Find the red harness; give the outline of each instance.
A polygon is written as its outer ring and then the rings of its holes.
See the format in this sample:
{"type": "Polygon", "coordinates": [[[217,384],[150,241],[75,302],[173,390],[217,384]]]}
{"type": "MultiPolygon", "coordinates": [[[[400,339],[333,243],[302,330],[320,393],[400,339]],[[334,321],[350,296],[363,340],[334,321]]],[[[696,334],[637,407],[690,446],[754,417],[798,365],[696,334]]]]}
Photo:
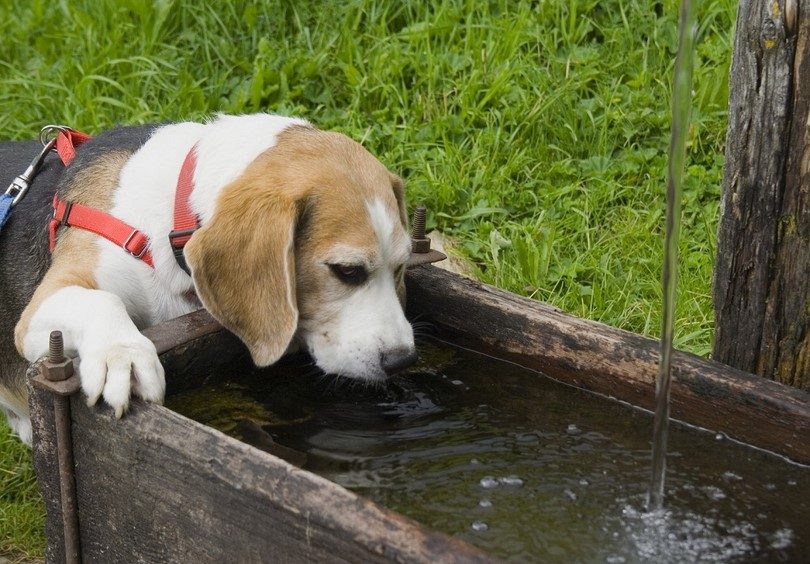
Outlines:
{"type": "MultiPolygon", "coordinates": [[[[73,227],[89,231],[107,239],[135,258],[141,260],[151,267],[155,266],[149,249],[150,243],[147,235],[123,221],[105,212],[86,206],[62,200],[55,193],[53,201],[54,214],[49,226],[50,251],[54,251],[56,232],[59,227],[73,227]]],[[[174,227],[169,236],[169,241],[177,261],[183,270],[188,271],[183,254],[183,248],[200,224],[190,205],[190,197],[193,190],[193,176],[196,165],[196,144],[187,154],[182,166],[177,184],[174,211],[174,227]]],[[[90,139],[88,135],[72,130],[61,130],[57,137],[56,150],[65,167],[76,157],[76,147],[90,139]]]]}

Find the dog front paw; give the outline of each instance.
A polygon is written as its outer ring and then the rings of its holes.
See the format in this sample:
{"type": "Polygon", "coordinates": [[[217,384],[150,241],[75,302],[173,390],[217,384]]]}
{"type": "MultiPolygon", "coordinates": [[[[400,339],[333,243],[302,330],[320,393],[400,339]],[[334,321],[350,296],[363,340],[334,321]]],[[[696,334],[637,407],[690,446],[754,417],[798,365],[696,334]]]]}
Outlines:
{"type": "Polygon", "coordinates": [[[104,339],[96,340],[92,346],[79,351],[81,384],[88,399],[88,405],[94,405],[102,395],[106,403],[114,409],[118,419],[128,410],[130,394],[134,394],[146,401],[157,403],[162,403],[165,391],[165,381],[164,372],[153,343],[145,337],[138,334],[124,340],[110,341],[100,344],[104,339]]]}

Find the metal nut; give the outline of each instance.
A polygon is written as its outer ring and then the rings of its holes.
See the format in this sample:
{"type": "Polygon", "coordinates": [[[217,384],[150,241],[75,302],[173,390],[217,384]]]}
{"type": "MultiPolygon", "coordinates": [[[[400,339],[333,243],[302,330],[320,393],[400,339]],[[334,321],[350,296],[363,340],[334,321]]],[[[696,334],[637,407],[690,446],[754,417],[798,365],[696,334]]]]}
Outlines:
{"type": "Polygon", "coordinates": [[[49,381],[63,381],[71,377],[74,374],[73,359],[64,359],[62,362],[54,363],[46,360],[42,366],[42,372],[45,378],[49,381]]]}
{"type": "Polygon", "coordinates": [[[429,252],[431,249],[431,243],[429,238],[425,237],[420,239],[414,238],[412,240],[412,252],[415,253],[421,254],[429,252]]]}

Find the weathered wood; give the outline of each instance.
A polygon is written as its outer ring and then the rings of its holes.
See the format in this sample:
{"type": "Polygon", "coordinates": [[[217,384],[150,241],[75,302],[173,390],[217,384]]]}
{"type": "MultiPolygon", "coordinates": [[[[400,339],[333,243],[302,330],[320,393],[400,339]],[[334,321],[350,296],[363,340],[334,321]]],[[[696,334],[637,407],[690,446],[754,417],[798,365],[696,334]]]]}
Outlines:
{"type": "MultiPolygon", "coordinates": [[[[436,323],[443,338],[539,371],[565,383],[614,397],[648,409],[653,407],[659,348],[657,341],[595,322],[576,318],[546,304],[528,299],[431,267],[420,267],[407,272],[409,313],[436,323]]],[[[672,416],[676,418],[785,455],[804,463],[810,463],[810,394],[684,352],[673,354],[672,416]]]]}
{"type": "Polygon", "coordinates": [[[810,1],[799,2],[796,25],[785,26],[785,0],[753,0],[739,3],[730,85],[729,118],[717,256],[713,290],[716,320],[715,359],[741,369],[810,390],[810,121],[810,1]]]}

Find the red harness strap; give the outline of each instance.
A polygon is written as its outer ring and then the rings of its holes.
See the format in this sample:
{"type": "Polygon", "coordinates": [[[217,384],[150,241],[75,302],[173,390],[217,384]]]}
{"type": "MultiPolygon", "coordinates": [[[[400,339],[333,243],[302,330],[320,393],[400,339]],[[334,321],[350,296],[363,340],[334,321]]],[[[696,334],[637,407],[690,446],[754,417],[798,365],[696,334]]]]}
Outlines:
{"type": "MultiPolygon", "coordinates": [[[[54,214],[49,226],[49,237],[51,253],[54,249],[57,229],[62,226],[73,227],[89,231],[105,238],[120,247],[130,255],[145,262],[149,267],[154,267],[148,237],[141,231],[105,212],[84,205],[65,202],[55,194],[53,202],[54,214]]],[[[179,176],[175,200],[174,221],[174,228],[169,237],[175,256],[181,268],[188,272],[183,255],[182,249],[199,225],[197,217],[192,211],[189,200],[193,187],[193,176],[196,165],[196,145],[187,154],[179,176]]],[[[70,130],[61,130],[57,138],[56,149],[65,166],[70,165],[76,154],[76,147],[89,139],[88,135],[70,130]]]]}
{"type": "Polygon", "coordinates": [[[76,156],[76,147],[91,139],[89,135],[70,129],[60,129],[56,139],[56,150],[60,158],[65,166],[69,165],[76,156]]]}
{"type": "Polygon", "coordinates": [[[52,253],[54,248],[56,231],[60,226],[74,227],[92,232],[105,238],[120,247],[134,257],[142,260],[150,266],[154,266],[151,254],[147,249],[149,241],[145,234],[126,223],[102,211],[89,207],[60,200],[57,195],[53,197],[54,216],[49,225],[49,235],[52,253]]]}
{"type": "Polygon", "coordinates": [[[174,218],[173,230],[169,233],[169,240],[176,260],[183,270],[190,274],[183,252],[183,248],[196,230],[200,228],[198,217],[193,211],[190,204],[190,197],[193,190],[193,177],[196,167],[197,147],[196,145],[186,154],[178,179],[175,197],[174,218]]]}

